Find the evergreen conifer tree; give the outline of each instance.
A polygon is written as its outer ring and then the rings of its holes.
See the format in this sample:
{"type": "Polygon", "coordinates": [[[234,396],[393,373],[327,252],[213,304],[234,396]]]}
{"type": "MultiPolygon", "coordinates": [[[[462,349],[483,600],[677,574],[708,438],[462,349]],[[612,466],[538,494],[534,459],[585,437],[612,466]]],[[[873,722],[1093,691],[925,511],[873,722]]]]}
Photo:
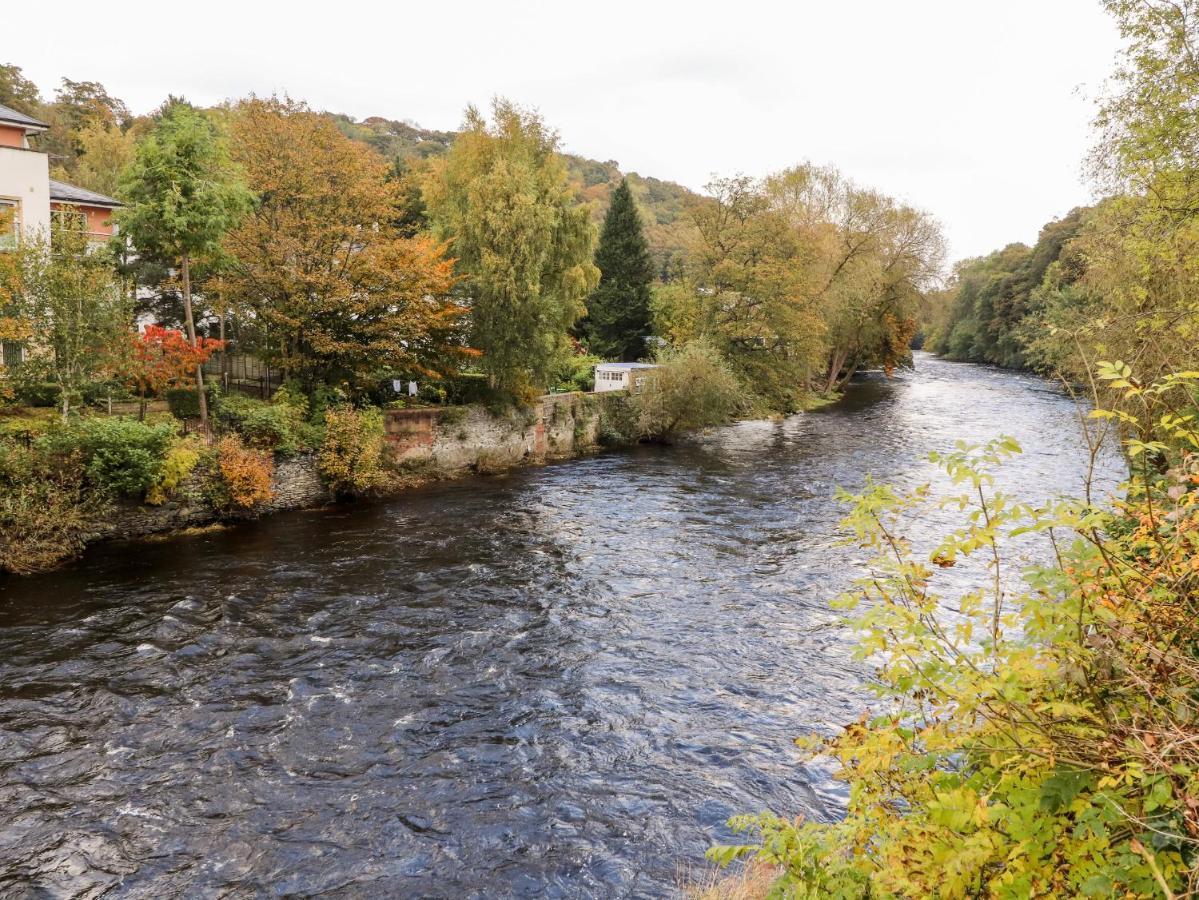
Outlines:
{"type": "Polygon", "coordinates": [[[627,180],[623,180],[614,192],[604,223],[594,262],[600,271],[600,283],[588,300],[588,316],[580,325],[579,332],[592,352],[604,357],[635,361],[645,354],[645,339],[650,333],[650,300],[654,271],[649,249],[627,180]]]}

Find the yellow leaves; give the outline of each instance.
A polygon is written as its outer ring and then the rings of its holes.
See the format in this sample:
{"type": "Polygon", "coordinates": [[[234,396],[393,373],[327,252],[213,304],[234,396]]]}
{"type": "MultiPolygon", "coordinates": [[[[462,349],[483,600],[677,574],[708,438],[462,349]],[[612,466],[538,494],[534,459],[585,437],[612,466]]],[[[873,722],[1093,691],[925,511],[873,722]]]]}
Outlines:
{"type": "Polygon", "coordinates": [[[0,317],[0,340],[19,341],[29,340],[33,333],[33,324],[26,319],[14,317],[0,317]]]}

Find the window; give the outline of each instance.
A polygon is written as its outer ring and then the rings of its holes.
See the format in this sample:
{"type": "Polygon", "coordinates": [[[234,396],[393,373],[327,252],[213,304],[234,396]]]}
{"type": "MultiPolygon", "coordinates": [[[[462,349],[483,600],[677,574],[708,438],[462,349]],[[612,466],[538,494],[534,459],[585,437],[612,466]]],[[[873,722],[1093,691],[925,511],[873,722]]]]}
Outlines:
{"type": "Polygon", "coordinates": [[[20,202],[14,199],[0,198],[0,250],[11,249],[17,245],[20,223],[20,202]]]}
{"type": "Polygon", "coordinates": [[[0,343],[0,363],[7,367],[20,364],[24,359],[24,348],[21,343],[14,341],[4,341],[0,343]]]}

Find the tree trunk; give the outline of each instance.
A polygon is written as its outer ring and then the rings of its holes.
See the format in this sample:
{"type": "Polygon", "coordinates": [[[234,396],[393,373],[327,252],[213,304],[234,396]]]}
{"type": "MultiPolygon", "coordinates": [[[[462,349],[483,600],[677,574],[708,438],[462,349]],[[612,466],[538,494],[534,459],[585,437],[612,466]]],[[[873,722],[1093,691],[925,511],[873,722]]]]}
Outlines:
{"type": "Polygon", "coordinates": [[[228,389],[228,376],[227,353],[225,346],[226,336],[226,316],[223,301],[219,315],[219,340],[221,341],[220,360],[220,378],[221,388],[223,391],[228,389]]]}
{"type": "MultiPolygon", "coordinates": [[[[189,253],[182,253],[181,264],[185,318],[189,342],[194,350],[197,346],[197,342],[192,303],[190,277],[190,260],[189,253]]],[[[196,364],[196,379],[201,427],[207,433],[208,416],[207,401],[204,386],[202,364],[196,364]]]]}
{"type": "Polygon", "coordinates": [[[848,353],[844,350],[835,350],[829,366],[828,374],[825,387],[825,393],[830,393],[837,387],[839,374],[846,360],[848,353]]]}

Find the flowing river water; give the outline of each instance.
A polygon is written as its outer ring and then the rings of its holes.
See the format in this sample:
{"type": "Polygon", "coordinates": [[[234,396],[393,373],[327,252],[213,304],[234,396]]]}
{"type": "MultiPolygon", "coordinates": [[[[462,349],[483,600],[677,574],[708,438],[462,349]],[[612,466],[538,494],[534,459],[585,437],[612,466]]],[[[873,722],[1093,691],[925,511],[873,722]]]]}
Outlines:
{"type": "MultiPolygon", "coordinates": [[[[675,891],[680,863],[698,865],[731,814],[764,809],[828,819],[845,799],[830,772],[803,762],[791,739],[850,720],[863,708],[862,674],[828,601],[862,570],[861,554],[839,545],[834,487],[860,488],[868,475],[910,486],[935,474],[923,457],[960,439],[1015,435],[1026,451],[1005,470],[1002,482],[1026,500],[1079,490],[1088,467],[1075,404],[1050,385],[1027,375],[944,362],[919,353],[917,371],[861,379],[835,408],[775,422],[748,422],[717,429],[674,447],[599,455],[507,475],[438,484],[388,502],[285,515],[222,531],[152,543],[99,546],[71,568],[42,577],[0,581],[0,897],[659,897],[675,891]]],[[[1110,450],[1099,457],[1104,478],[1118,476],[1120,459],[1110,450]]],[[[913,526],[919,540],[945,524],[935,517],[913,526]]]]}

